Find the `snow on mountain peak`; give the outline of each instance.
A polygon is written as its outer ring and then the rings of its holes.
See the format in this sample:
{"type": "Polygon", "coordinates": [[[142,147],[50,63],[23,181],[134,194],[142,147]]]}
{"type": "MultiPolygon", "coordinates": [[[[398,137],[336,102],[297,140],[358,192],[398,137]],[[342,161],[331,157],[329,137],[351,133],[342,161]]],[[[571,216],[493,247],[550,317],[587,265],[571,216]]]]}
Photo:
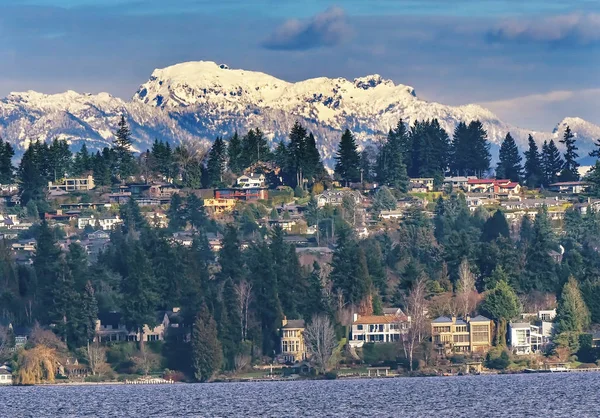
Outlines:
{"type": "MultiPolygon", "coordinates": [[[[406,123],[435,118],[450,135],[459,122],[482,121],[491,143],[500,144],[507,132],[511,132],[521,147],[525,147],[529,131],[503,122],[489,110],[477,105],[449,106],[420,99],[412,87],[395,83],[376,74],[351,79],[319,77],[296,82],[288,82],[261,72],[236,69],[209,61],[198,61],[177,64],[153,71],[151,76],[127,103],[106,93],[95,94],[80,94],[73,91],[51,95],[34,92],[12,93],[0,101],[0,135],[24,148],[29,141],[62,138],[75,143],[87,142],[91,148],[98,148],[111,143],[119,118],[124,115],[131,127],[137,149],[144,149],[156,138],[177,142],[192,140],[207,140],[258,127],[272,140],[285,139],[294,122],[298,121],[315,134],[323,158],[329,162],[334,155],[342,132],[346,127],[353,131],[361,147],[383,138],[402,118],[406,123]]],[[[578,118],[567,118],[559,124],[555,133],[535,133],[536,140],[541,141],[555,137],[562,126],[569,125],[580,139],[600,137],[600,128],[578,118]]],[[[583,149],[590,141],[580,141],[583,149]]]]}

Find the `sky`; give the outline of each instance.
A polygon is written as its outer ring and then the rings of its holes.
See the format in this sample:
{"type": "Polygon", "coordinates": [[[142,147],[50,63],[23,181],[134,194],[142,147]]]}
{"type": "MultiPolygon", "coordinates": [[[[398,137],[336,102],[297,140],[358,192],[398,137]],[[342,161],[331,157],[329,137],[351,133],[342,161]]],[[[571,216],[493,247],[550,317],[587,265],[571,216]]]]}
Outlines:
{"type": "Polygon", "coordinates": [[[35,90],[50,94],[70,90],[94,93],[105,91],[128,100],[154,69],[185,61],[208,60],[226,64],[233,68],[262,71],[289,81],[321,76],[352,78],[377,73],[396,82],[414,87],[418,97],[451,105],[481,103],[506,121],[525,128],[549,131],[565,117],[578,116],[600,125],[600,0],[340,0],[336,2],[313,0],[0,0],[0,98],[14,91],[35,90]]]}

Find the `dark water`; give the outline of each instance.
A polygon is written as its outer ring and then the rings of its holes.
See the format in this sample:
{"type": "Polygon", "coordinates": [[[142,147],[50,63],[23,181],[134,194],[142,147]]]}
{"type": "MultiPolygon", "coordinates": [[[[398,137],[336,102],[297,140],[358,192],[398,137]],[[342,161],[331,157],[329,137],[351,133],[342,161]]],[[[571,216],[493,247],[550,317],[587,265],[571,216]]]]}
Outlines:
{"type": "Polygon", "coordinates": [[[170,385],[118,385],[94,386],[0,387],[0,417],[239,417],[453,417],[600,417],[600,373],[572,373],[563,374],[446,377],[442,378],[412,378],[352,380],[170,385]]]}

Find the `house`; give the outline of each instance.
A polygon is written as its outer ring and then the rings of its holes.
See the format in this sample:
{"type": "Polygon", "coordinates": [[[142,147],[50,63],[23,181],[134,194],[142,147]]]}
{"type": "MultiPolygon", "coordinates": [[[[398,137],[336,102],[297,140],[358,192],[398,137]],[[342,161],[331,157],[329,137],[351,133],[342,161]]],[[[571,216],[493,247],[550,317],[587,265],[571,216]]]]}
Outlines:
{"type": "Polygon", "coordinates": [[[508,179],[467,179],[467,191],[470,192],[493,194],[497,194],[509,196],[518,195],[521,191],[521,187],[517,182],[513,182],[508,179]]]}
{"type": "Polygon", "coordinates": [[[106,240],[110,239],[110,234],[102,230],[98,230],[96,231],[88,234],[87,236],[88,240],[106,240]]]}
{"type": "Polygon", "coordinates": [[[549,336],[545,331],[542,323],[532,324],[528,322],[510,322],[508,328],[508,341],[511,348],[516,355],[525,355],[539,352],[545,348],[550,341],[551,332],[549,336]]]}
{"type": "Polygon", "coordinates": [[[441,353],[446,354],[453,352],[467,352],[476,353],[485,352],[490,348],[492,340],[492,321],[484,316],[479,315],[473,318],[468,316],[464,319],[455,317],[439,317],[432,321],[432,340],[436,349],[441,353]]]}
{"type": "Polygon", "coordinates": [[[358,205],[361,203],[362,199],[360,192],[353,191],[349,190],[342,190],[339,189],[335,190],[326,190],[321,194],[317,196],[317,204],[320,208],[326,205],[337,206],[342,205],[344,197],[348,196],[353,199],[355,204],[358,205]]]}
{"type": "Polygon", "coordinates": [[[548,185],[547,189],[552,192],[572,194],[578,194],[582,193],[586,191],[590,188],[590,184],[584,181],[575,181],[571,182],[559,182],[548,185]]]}
{"type": "Polygon", "coordinates": [[[252,174],[244,175],[240,176],[237,180],[237,185],[242,188],[261,188],[265,187],[265,174],[260,174],[250,173],[252,174]]]}
{"type": "Polygon", "coordinates": [[[12,244],[11,247],[13,251],[20,251],[33,252],[36,250],[37,242],[34,238],[30,238],[32,239],[19,240],[18,242],[12,244]]]}
{"type": "Polygon", "coordinates": [[[98,227],[105,231],[113,230],[119,224],[123,223],[123,220],[117,215],[111,217],[107,217],[95,218],[93,215],[89,217],[81,217],[77,219],[77,229],[83,229],[88,225],[95,228],[98,227]]]}
{"type": "Polygon", "coordinates": [[[172,320],[180,315],[180,309],[176,307],[169,311],[159,311],[155,314],[158,325],[152,328],[145,324],[140,332],[129,331],[122,320],[122,316],[119,312],[100,313],[96,322],[96,337],[100,342],[121,341],[163,341],[167,331],[171,325],[178,327],[178,323],[172,320]]]}
{"type": "Polygon", "coordinates": [[[58,371],[59,375],[65,376],[69,378],[86,377],[91,373],[90,367],[84,364],[80,364],[77,358],[67,358],[63,364],[59,364],[58,371]]]}
{"type": "Polygon", "coordinates": [[[477,179],[477,176],[453,176],[449,177],[444,177],[444,186],[450,186],[454,189],[460,189],[465,191],[469,188],[467,187],[468,183],[468,180],[473,179],[477,179]]]}
{"type": "Polygon", "coordinates": [[[215,214],[219,214],[233,211],[237,202],[237,199],[219,199],[214,198],[210,199],[204,199],[204,207],[210,211],[215,214]]]}
{"type": "Polygon", "coordinates": [[[268,190],[265,188],[223,188],[221,189],[215,189],[214,193],[216,199],[229,199],[245,201],[268,200],[268,190]]]}
{"type": "Polygon", "coordinates": [[[81,191],[88,191],[94,189],[95,186],[93,176],[89,175],[85,178],[66,178],[58,183],[48,182],[48,191],[62,191],[66,192],[81,191]]]}
{"type": "Polygon", "coordinates": [[[0,194],[4,195],[9,194],[17,193],[19,189],[19,185],[17,184],[0,184],[0,194]]]}
{"type": "Polygon", "coordinates": [[[413,190],[413,192],[415,188],[419,188],[424,190],[426,192],[430,192],[434,190],[434,179],[432,178],[410,178],[409,180],[413,190]]]}
{"type": "Polygon", "coordinates": [[[466,200],[468,208],[472,212],[476,211],[477,208],[484,205],[489,204],[490,199],[484,196],[466,196],[466,200]]]}
{"type": "Polygon", "coordinates": [[[599,331],[592,333],[592,347],[595,348],[600,348],[600,333],[599,331]]]}
{"type": "Polygon", "coordinates": [[[401,210],[395,209],[397,210],[382,210],[379,215],[379,218],[382,219],[386,220],[393,219],[399,219],[404,217],[405,211],[406,210],[399,209],[401,210]]]}
{"type": "Polygon", "coordinates": [[[281,354],[281,359],[285,362],[292,362],[290,363],[306,360],[308,356],[307,349],[304,339],[305,323],[303,319],[295,320],[289,320],[284,316],[281,329],[281,344],[280,348],[281,354]]]}
{"type": "Polygon", "coordinates": [[[351,337],[349,343],[351,347],[361,348],[365,343],[387,343],[400,341],[402,335],[406,333],[410,325],[410,319],[401,313],[392,315],[369,315],[363,316],[358,314],[354,314],[351,332],[351,337]]]}
{"type": "Polygon", "coordinates": [[[144,212],[143,215],[150,225],[155,228],[167,228],[168,226],[169,220],[166,214],[162,212],[158,211],[152,211],[150,212],[144,212]]]}
{"type": "Polygon", "coordinates": [[[113,204],[117,204],[120,205],[128,203],[131,198],[132,194],[131,192],[118,192],[116,193],[112,193],[108,195],[109,203],[113,204]]]}
{"type": "Polygon", "coordinates": [[[162,200],[170,200],[173,194],[177,193],[179,190],[173,185],[169,183],[156,183],[149,186],[148,195],[152,198],[162,200]]]}
{"type": "Polygon", "coordinates": [[[0,386],[5,385],[12,385],[13,383],[13,378],[12,373],[8,367],[7,366],[4,366],[0,367],[0,386]]]}

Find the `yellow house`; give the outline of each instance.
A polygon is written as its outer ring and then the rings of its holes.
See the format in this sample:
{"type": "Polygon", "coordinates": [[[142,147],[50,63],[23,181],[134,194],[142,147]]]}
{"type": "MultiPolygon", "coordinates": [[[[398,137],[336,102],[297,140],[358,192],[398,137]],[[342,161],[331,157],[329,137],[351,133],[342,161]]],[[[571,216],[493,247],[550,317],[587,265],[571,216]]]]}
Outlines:
{"type": "Polygon", "coordinates": [[[288,320],[285,316],[282,321],[281,336],[281,354],[285,362],[293,362],[302,361],[307,359],[307,351],[303,335],[305,328],[305,324],[304,320],[288,320]]]}
{"type": "Polygon", "coordinates": [[[204,207],[212,209],[213,213],[218,214],[231,211],[235,208],[236,200],[234,199],[217,198],[213,199],[204,199],[204,207]]]}
{"type": "Polygon", "coordinates": [[[474,353],[487,351],[491,347],[492,329],[491,327],[492,321],[485,317],[479,315],[473,318],[467,316],[465,319],[453,317],[440,317],[432,321],[431,325],[432,329],[432,340],[437,350],[444,353],[455,352],[470,352],[474,353]]]}

